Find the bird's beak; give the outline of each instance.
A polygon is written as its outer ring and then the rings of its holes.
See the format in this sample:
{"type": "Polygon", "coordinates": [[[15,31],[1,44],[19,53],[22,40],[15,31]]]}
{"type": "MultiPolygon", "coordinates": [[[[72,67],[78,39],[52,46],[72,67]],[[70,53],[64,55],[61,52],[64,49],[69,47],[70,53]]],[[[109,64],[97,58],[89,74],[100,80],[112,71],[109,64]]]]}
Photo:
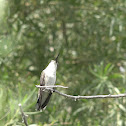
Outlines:
{"type": "Polygon", "coordinates": [[[58,61],[59,53],[55,59],[56,63],[58,62],[58,61]]]}

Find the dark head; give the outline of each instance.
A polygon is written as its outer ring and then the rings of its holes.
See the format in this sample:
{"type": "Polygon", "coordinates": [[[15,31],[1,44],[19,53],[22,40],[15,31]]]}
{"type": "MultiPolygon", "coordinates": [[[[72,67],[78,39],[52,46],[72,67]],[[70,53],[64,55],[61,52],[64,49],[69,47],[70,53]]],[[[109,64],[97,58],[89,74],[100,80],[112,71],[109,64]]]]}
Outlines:
{"type": "Polygon", "coordinates": [[[56,63],[58,62],[58,61],[59,53],[55,59],[56,63]]]}

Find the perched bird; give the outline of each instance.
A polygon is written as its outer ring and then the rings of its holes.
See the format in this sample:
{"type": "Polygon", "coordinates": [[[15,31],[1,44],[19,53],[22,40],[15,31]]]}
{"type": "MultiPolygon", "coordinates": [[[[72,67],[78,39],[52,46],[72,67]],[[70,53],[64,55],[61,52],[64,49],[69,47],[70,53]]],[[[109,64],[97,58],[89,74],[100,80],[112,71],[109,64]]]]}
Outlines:
{"type": "MultiPolygon", "coordinates": [[[[59,55],[58,55],[55,60],[51,60],[51,61],[47,67],[41,72],[40,81],[40,86],[54,86],[56,82],[56,72],[57,68],[58,60],[59,55]]],[[[53,93],[49,90],[45,90],[41,88],[39,88],[38,94],[38,98],[36,106],[36,109],[39,111],[44,109],[47,105],[49,101],[52,94],[53,93]]]]}

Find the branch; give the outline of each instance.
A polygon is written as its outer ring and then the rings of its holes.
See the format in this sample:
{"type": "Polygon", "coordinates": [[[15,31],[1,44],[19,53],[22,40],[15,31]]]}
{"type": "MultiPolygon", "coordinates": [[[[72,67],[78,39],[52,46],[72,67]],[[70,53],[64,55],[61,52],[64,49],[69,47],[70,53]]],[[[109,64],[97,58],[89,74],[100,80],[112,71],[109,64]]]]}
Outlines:
{"type": "Polygon", "coordinates": [[[115,98],[126,97],[126,93],[124,94],[110,95],[112,94],[106,95],[100,95],[86,96],[78,96],[80,95],[76,96],[70,95],[63,93],[62,93],[59,91],[52,88],[53,87],[59,87],[63,88],[67,88],[69,87],[60,86],[62,85],[52,86],[40,86],[36,85],[37,88],[46,88],[44,89],[49,90],[58,94],[67,98],[74,99],[74,100],[81,99],[92,99],[105,98],[115,98]]]}
{"type": "Polygon", "coordinates": [[[64,86],[59,85],[53,86],[44,86],[36,85],[37,88],[55,88],[53,87],[58,88],[60,87],[61,88],[69,88],[64,86]]]}
{"type": "Polygon", "coordinates": [[[62,96],[73,99],[77,100],[78,99],[91,99],[104,98],[113,98],[126,97],[126,94],[110,95],[112,94],[106,95],[101,95],[87,96],[78,96],[80,95],[76,96],[70,95],[59,92],[58,90],[50,89],[51,90],[52,90],[56,93],[62,96]]]}
{"type": "Polygon", "coordinates": [[[68,42],[67,31],[66,24],[64,20],[62,20],[62,28],[63,36],[65,40],[66,45],[68,46],[68,42]]]}
{"type": "Polygon", "coordinates": [[[22,120],[26,126],[28,126],[26,117],[28,116],[24,114],[21,104],[18,104],[19,108],[20,106],[20,111],[22,116],[22,120]]]}

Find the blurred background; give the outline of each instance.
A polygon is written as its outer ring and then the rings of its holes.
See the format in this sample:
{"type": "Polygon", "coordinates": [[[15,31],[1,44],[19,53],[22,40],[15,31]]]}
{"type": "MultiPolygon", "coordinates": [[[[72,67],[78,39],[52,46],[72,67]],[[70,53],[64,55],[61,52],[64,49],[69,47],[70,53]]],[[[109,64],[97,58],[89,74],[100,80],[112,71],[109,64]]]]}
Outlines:
{"type": "Polygon", "coordinates": [[[10,126],[23,125],[18,104],[21,103],[24,111],[28,116],[27,120],[29,125],[40,126],[120,126],[126,126],[126,98],[110,99],[101,99],[79,100],[75,101],[58,95],[54,93],[45,111],[41,112],[35,112],[35,106],[37,99],[37,93],[38,89],[34,86],[39,84],[40,73],[56,55],[60,52],[59,63],[57,74],[57,84],[70,87],[67,89],[59,89],[61,92],[73,95],[88,95],[111,94],[116,94],[125,93],[126,85],[126,9],[126,0],[78,0],[10,0],[0,0],[0,126],[10,126]]]}

